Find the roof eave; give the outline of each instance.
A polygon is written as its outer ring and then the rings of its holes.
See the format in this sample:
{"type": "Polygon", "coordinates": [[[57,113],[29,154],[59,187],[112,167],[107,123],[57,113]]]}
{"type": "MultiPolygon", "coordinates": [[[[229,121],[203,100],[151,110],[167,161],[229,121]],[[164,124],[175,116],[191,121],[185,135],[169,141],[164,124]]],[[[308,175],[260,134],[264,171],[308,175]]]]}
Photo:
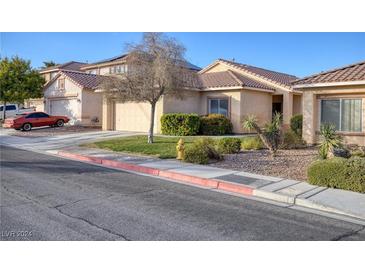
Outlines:
{"type": "Polygon", "coordinates": [[[365,85],[365,80],[362,80],[358,81],[351,81],[335,82],[331,82],[323,83],[325,82],[319,83],[301,84],[295,84],[294,83],[293,88],[305,88],[320,87],[324,87],[339,86],[358,85],[365,85]]]}

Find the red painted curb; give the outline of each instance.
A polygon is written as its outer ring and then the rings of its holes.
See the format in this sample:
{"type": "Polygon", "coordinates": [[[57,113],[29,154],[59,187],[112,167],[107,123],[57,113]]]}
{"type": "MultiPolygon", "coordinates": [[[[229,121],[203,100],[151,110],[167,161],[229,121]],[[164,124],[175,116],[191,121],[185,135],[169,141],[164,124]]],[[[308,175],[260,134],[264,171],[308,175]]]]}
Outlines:
{"type": "Polygon", "coordinates": [[[230,192],[238,193],[248,195],[253,195],[253,188],[249,187],[245,185],[238,184],[222,181],[218,181],[218,189],[230,192]]]}
{"type": "Polygon", "coordinates": [[[101,162],[101,164],[106,166],[119,168],[137,172],[144,173],[157,176],[159,175],[159,170],[157,169],[146,167],[141,166],[133,164],[111,160],[102,159],[101,162]]]}
{"type": "Polygon", "coordinates": [[[208,187],[217,188],[218,184],[218,182],[214,180],[210,179],[202,178],[194,176],[187,175],[179,173],[167,171],[160,170],[159,175],[161,177],[177,180],[194,184],[208,187]]]}
{"type": "Polygon", "coordinates": [[[100,164],[102,163],[102,159],[96,157],[88,156],[81,155],[67,152],[60,151],[59,150],[58,155],[82,161],[90,162],[100,164]]]}
{"type": "Polygon", "coordinates": [[[248,195],[253,195],[253,188],[245,185],[232,183],[230,182],[211,179],[198,177],[174,172],[161,170],[123,162],[111,160],[103,159],[95,157],[82,155],[61,151],[58,151],[58,155],[77,160],[95,163],[110,167],[118,168],[131,171],[152,175],[184,182],[197,185],[214,188],[230,192],[248,195]]]}

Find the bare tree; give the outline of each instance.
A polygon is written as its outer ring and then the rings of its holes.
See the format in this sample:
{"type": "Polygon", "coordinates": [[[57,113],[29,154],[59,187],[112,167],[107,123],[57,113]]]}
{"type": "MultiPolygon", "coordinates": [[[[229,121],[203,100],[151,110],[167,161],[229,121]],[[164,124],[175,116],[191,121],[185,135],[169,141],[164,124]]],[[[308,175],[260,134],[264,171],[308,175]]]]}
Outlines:
{"type": "Polygon", "coordinates": [[[100,87],[103,90],[109,95],[123,102],[145,102],[149,103],[151,107],[150,118],[150,123],[148,135],[148,143],[153,143],[154,122],[156,105],[162,96],[166,95],[178,97],[183,96],[183,90],[188,80],[192,75],[190,70],[186,68],[186,62],[184,58],[185,48],[179,42],[160,33],[145,33],[140,44],[127,45],[128,54],[126,58],[127,72],[119,75],[112,75],[105,78],[100,87]]]}

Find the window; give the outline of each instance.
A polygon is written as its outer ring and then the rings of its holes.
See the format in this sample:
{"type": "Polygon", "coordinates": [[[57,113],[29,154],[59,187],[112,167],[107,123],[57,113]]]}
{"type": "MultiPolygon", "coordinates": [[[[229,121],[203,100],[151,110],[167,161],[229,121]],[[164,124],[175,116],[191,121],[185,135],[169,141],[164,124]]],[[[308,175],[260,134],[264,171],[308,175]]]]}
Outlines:
{"type": "Polygon", "coordinates": [[[65,88],[65,79],[64,78],[62,79],[58,79],[58,86],[59,90],[64,90],[65,88]]]}
{"type": "Polygon", "coordinates": [[[228,116],[228,99],[222,99],[218,98],[220,99],[209,99],[209,114],[221,114],[226,116],[227,118],[228,116]]]}
{"type": "Polygon", "coordinates": [[[126,72],[127,70],[126,65],[115,65],[117,66],[113,66],[109,68],[109,73],[112,74],[121,74],[126,72]]]}
{"type": "Polygon", "coordinates": [[[25,118],[48,118],[49,116],[48,114],[41,112],[37,113],[34,113],[30,114],[25,118]]]}
{"type": "MultiPolygon", "coordinates": [[[[16,106],[14,105],[7,105],[6,107],[6,111],[16,110],[16,106]]],[[[2,105],[0,108],[0,111],[4,111],[2,110],[4,109],[2,105]]]]}
{"type": "Polygon", "coordinates": [[[327,123],[334,124],[336,128],[336,130],[348,132],[362,132],[362,99],[333,99],[329,100],[321,100],[321,124],[327,123]]]}

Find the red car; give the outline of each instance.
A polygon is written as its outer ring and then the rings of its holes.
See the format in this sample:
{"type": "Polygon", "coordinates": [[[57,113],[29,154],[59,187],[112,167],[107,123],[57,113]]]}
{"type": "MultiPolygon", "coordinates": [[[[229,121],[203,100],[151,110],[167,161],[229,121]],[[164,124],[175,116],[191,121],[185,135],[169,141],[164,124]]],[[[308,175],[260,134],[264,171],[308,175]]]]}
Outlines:
{"type": "Polygon", "coordinates": [[[9,118],[4,121],[3,127],[12,128],[19,130],[21,129],[25,131],[29,131],[33,128],[31,127],[53,126],[61,127],[71,119],[65,116],[52,116],[47,114],[43,112],[33,112],[31,113],[27,113],[21,114],[16,117],[9,118]]]}

